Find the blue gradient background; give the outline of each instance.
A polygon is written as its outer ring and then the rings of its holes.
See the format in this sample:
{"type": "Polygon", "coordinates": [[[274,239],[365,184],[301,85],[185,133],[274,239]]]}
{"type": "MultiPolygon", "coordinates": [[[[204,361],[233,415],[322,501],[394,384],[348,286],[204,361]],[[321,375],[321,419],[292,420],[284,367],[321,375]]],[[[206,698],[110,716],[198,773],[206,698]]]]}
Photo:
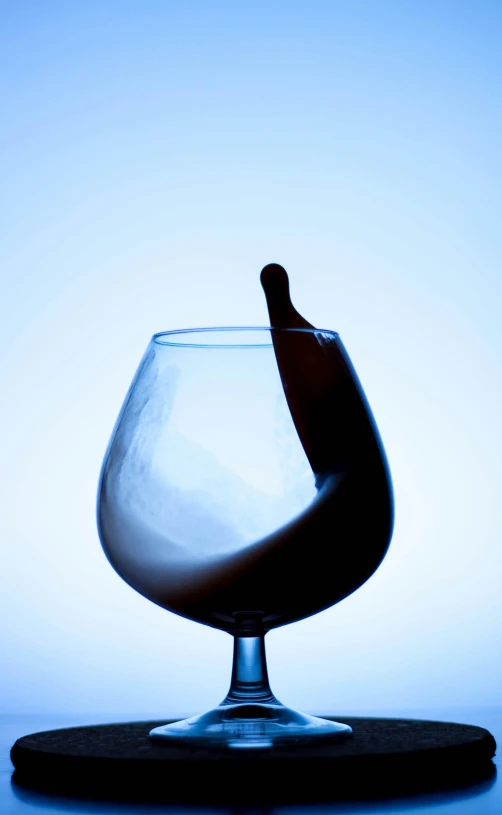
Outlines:
{"type": "Polygon", "coordinates": [[[272,686],[281,701],[315,712],[344,712],[412,707],[494,705],[501,703],[501,402],[502,4],[498,2],[370,2],[163,2],[159,1],[0,2],[1,282],[2,460],[0,510],[2,555],[0,633],[4,663],[0,678],[1,712],[84,714],[98,717],[183,715],[216,704],[228,688],[231,638],[164,612],[133,592],[111,569],[98,544],[94,511],[98,474],[109,435],[133,374],[153,331],[197,325],[266,324],[267,314],[257,275],[265,262],[282,262],[290,273],[295,304],[312,323],[339,331],[358,371],[383,436],[395,483],[396,525],[391,551],[375,576],[352,597],[320,615],[274,632],[267,638],[272,686]]]}

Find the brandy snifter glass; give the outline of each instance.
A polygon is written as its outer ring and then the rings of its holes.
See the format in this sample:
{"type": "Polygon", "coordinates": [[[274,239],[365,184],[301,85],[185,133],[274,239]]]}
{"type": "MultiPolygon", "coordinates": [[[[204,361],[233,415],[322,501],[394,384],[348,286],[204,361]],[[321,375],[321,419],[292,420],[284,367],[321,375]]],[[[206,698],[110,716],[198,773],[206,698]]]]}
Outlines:
{"type": "Polygon", "coordinates": [[[150,342],[124,402],[103,462],[98,499],[98,526],[102,546],[112,566],[129,585],[157,605],[189,619],[228,632],[234,639],[234,659],[230,688],[222,703],[206,713],[154,729],[152,738],[182,743],[226,745],[231,748],[265,748],[285,743],[348,737],[349,726],[298,712],[279,703],[270,689],[266,667],[264,637],[269,630],[305,618],[333,605],[360,587],[380,565],[391,539],[393,513],[390,476],[379,434],[355,372],[337,332],[313,329],[209,328],[158,333],[150,342]]]}

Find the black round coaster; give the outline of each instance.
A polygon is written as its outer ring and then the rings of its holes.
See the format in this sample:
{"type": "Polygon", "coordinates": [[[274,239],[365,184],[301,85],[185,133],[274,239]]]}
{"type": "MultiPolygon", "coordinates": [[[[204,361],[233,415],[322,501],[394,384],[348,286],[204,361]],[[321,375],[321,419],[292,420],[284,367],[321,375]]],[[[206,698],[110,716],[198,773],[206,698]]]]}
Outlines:
{"type": "Polygon", "coordinates": [[[11,758],[16,770],[14,781],[18,785],[47,792],[87,797],[215,803],[234,802],[238,803],[336,800],[342,798],[363,798],[404,794],[462,787],[490,777],[495,772],[492,760],[496,746],[494,738],[487,730],[477,726],[416,720],[336,717],[353,728],[353,736],[337,742],[299,746],[290,745],[261,750],[241,750],[163,745],[149,739],[149,730],[166,722],[142,722],[81,727],[36,733],[19,739],[12,748],[11,758]]]}

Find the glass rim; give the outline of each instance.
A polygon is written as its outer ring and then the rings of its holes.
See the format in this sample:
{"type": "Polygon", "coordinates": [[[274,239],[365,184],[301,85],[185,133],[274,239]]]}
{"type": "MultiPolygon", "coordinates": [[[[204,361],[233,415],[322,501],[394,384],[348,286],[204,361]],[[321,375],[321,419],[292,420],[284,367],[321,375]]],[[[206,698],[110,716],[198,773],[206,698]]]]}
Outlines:
{"type": "Polygon", "coordinates": [[[204,327],[169,330],[155,333],[152,337],[152,342],[162,346],[188,347],[195,348],[268,348],[273,346],[272,342],[219,343],[215,342],[199,342],[179,341],[182,336],[194,334],[209,334],[219,332],[265,332],[281,334],[293,333],[308,334],[320,334],[338,337],[338,332],[331,330],[311,327],[307,328],[301,328],[291,327],[283,328],[268,326],[219,326],[214,327],[204,327]]]}

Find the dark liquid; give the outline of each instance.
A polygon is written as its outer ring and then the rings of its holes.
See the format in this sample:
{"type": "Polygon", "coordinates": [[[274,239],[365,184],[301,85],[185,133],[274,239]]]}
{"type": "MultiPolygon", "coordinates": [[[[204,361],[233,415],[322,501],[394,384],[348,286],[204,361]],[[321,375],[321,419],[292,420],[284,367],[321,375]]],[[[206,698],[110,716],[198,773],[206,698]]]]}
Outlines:
{"type": "Polygon", "coordinates": [[[339,338],[292,333],[274,344],[285,393],[297,431],[316,478],[319,493],[311,505],[296,519],[268,537],[233,554],[200,561],[166,557],[165,543],[152,541],[149,550],[155,554],[148,562],[140,548],[137,558],[127,560],[115,556],[106,545],[106,540],[125,539],[127,520],[118,522],[106,505],[107,467],[104,472],[100,512],[100,524],[105,550],[116,569],[128,583],[157,604],[186,617],[235,633],[251,633],[270,629],[311,615],[338,602],[365,582],[381,563],[390,542],[393,519],[391,482],[383,448],[361,387],[339,338]]]}
{"type": "Polygon", "coordinates": [[[312,509],[291,528],[278,533],[252,552],[230,558],[224,567],[194,584],[193,589],[176,598],[168,591],[162,598],[162,604],[193,619],[231,631],[261,625],[265,630],[309,616],[338,602],[365,582],[377,568],[386,552],[390,537],[392,520],[385,475],[382,467],[379,472],[375,469],[363,475],[348,474],[337,486],[327,484],[312,509]]]}
{"type": "Polygon", "coordinates": [[[188,616],[231,630],[237,625],[244,628],[258,619],[265,630],[306,617],[334,604],[355,590],[371,576],[385,555],[392,533],[393,513],[390,477],[381,442],[363,392],[341,342],[337,339],[327,343],[316,336],[292,333],[275,342],[275,350],[292,415],[304,447],[317,477],[319,492],[311,507],[296,521],[246,552],[234,556],[190,597],[185,597],[180,610],[188,616]]]}

